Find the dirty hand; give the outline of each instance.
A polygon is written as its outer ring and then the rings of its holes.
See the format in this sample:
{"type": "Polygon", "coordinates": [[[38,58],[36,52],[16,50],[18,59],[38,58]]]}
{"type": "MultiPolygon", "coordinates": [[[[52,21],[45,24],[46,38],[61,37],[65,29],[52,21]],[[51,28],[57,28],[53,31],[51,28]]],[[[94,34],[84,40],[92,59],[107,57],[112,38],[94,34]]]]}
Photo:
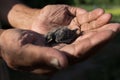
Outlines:
{"type": "Polygon", "coordinates": [[[109,39],[114,35],[120,30],[120,24],[114,23],[115,24],[110,23],[112,24],[107,24],[97,29],[92,30],[87,32],[83,35],[77,38],[73,43],[69,44],[61,44],[51,47],[46,46],[45,41],[45,37],[44,39],[43,35],[37,33],[29,30],[11,29],[4,31],[0,37],[1,55],[3,59],[4,59],[8,66],[16,70],[27,71],[35,73],[43,74],[48,73],[52,71],[66,67],[69,63],[68,64],[68,59],[66,55],[69,55],[78,58],[84,55],[85,55],[86,52],[95,46],[109,39]]]}
{"type": "Polygon", "coordinates": [[[65,55],[60,51],[56,49],[49,47],[48,48],[45,44],[45,40],[44,36],[35,32],[29,30],[13,29],[10,29],[6,30],[1,34],[0,39],[1,55],[2,57],[9,67],[16,70],[25,71],[36,73],[45,74],[43,73],[48,73],[55,70],[63,68],[67,66],[67,60],[65,55]]]}

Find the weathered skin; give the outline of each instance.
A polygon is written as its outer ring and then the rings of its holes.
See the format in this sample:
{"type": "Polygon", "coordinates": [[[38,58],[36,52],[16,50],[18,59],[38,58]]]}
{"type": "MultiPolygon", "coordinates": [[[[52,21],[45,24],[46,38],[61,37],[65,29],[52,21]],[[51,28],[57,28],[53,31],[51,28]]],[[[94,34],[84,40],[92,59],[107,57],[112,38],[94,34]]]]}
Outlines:
{"type": "Polygon", "coordinates": [[[49,32],[48,33],[45,37],[46,37],[46,41],[47,45],[51,46],[54,45],[61,43],[65,43],[68,44],[74,41],[79,35],[78,33],[77,35],[77,31],[78,29],[71,30],[67,28],[67,26],[63,27],[60,27],[49,32]]]}

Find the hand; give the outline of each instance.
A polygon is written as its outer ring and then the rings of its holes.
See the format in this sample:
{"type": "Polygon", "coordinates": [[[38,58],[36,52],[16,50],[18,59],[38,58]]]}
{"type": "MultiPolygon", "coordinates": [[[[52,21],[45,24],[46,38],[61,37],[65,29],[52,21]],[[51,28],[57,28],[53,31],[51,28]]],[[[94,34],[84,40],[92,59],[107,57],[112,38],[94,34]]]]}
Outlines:
{"type": "Polygon", "coordinates": [[[37,33],[29,30],[12,29],[8,29],[10,30],[6,30],[1,34],[0,38],[1,54],[2,58],[4,59],[8,66],[12,68],[12,69],[26,71],[37,73],[41,73],[42,74],[47,73],[51,71],[65,67],[67,65],[67,61],[66,56],[59,51],[59,50],[45,46],[45,40],[43,36],[43,35],[37,33]]]}
{"type": "Polygon", "coordinates": [[[59,69],[67,66],[68,64],[68,60],[65,55],[70,55],[75,57],[78,58],[84,55],[85,55],[86,52],[95,46],[107,40],[117,33],[120,29],[120,24],[111,24],[113,23],[102,26],[101,28],[100,28],[90,31],[87,32],[83,35],[77,38],[73,43],[66,45],[65,43],[64,46],[62,44],[55,46],[51,47],[47,47],[45,44],[45,41],[43,36],[35,32],[27,30],[11,29],[4,31],[1,36],[0,39],[1,53],[2,57],[6,62],[8,66],[14,69],[19,70],[27,71],[31,72],[44,74],[55,70],[55,69],[59,69]]]}
{"type": "MultiPolygon", "coordinates": [[[[77,58],[80,58],[85,56],[88,51],[92,49],[92,48],[98,46],[96,45],[101,44],[105,42],[106,41],[107,41],[120,31],[120,24],[118,23],[109,23],[111,24],[107,24],[103,26],[102,26],[99,28],[87,31],[81,36],[77,38],[74,42],[68,45],[64,44],[64,46],[62,43],[62,46],[55,46],[55,48],[59,49],[65,53],[67,55],[73,56],[77,58]]],[[[94,51],[95,53],[95,50],[94,51]]]]}
{"type": "Polygon", "coordinates": [[[32,27],[30,29],[42,34],[46,34],[48,32],[52,29],[56,27],[68,25],[72,28],[81,27],[81,29],[82,31],[91,29],[92,28],[100,27],[101,26],[105,24],[109,21],[111,17],[110,14],[106,14],[103,9],[99,9],[99,8],[94,10],[90,12],[88,12],[85,10],[81,8],[73,7],[66,5],[48,5],[46,6],[37,12],[36,16],[34,16],[34,21],[33,19],[32,27]]]}
{"type": "MultiPolygon", "coordinates": [[[[39,33],[41,33],[39,34],[36,33],[32,31],[24,30],[19,30],[14,29],[5,31],[1,36],[0,41],[1,49],[2,53],[1,53],[4,60],[7,62],[8,66],[14,69],[16,69],[28,71],[38,73],[46,73],[52,71],[56,68],[59,69],[64,67],[67,66],[68,60],[65,55],[71,55],[75,57],[80,57],[79,55],[83,54],[96,45],[107,40],[114,34],[119,30],[119,24],[110,24],[104,25],[110,20],[111,16],[108,14],[104,14],[104,11],[101,9],[97,9],[91,12],[86,12],[85,10],[78,8],[68,7],[64,7],[67,5],[63,5],[62,12],[64,10],[63,15],[58,15],[61,16],[59,20],[57,17],[59,16],[52,17],[50,16],[57,11],[61,9],[62,6],[57,5],[57,6],[53,6],[49,6],[47,6],[41,10],[39,15],[37,15],[35,20],[31,28],[31,30],[33,30],[39,33]],[[69,28],[81,27],[81,30],[85,32],[85,34],[77,39],[76,40],[76,41],[71,44],[68,45],[64,44],[62,46],[62,44],[55,46],[51,47],[47,47],[45,44],[44,38],[43,36],[49,31],[53,28],[58,26],[59,25],[68,25],[71,27],[69,28]],[[91,31],[91,28],[97,28],[95,27],[100,27],[102,28],[94,29],[94,31],[91,31]],[[99,37],[97,36],[101,35],[104,34],[104,37],[99,37]],[[49,16],[48,15],[51,12],[49,11],[53,11],[49,16]],[[48,9],[51,7],[53,9],[53,10],[48,9]],[[64,17],[67,15],[68,15],[68,18],[64,17]],[[89,29],[88,26],[91,26],[89,29]],[[54,8],[58,7],[58,8],[56,9],[54,8]],[[114,26],[114,28],[112,27],[110,26],[114,26]],[[70,15],[71,18],[69,18],[70,15]],[[95,42],[95,43],[93,42],[94,40],[95,42]],[[107,28],[110,27],[112,28],[107,28]],[[40,35],[41,34],[43,34],[43,35],[40,35]],[[91,42],[92,40],[92,44],[91,42]]],[[[62,11],[60,11],[57,14],[60,12],[62,11]]]]}
{"type": "Polygon", "coordinates": [[[68,6],[69,5],[48,5],[41,9],[36,9],[30,8],[22,4],[17,4],[13,6],[13,8],[9,11],[8,18],[9,24],[14,27],[16,27],[22,29],[29,29],[37,32],[41,34],[45,34],[55,27],[64,26],[66,25],[70,27],[70,28],[74,28],[79,27],[81,30],[82,31],[88,30],[99,27],[107,23],[110,19],[110,14],[105,14],[103,9],[99,9],[99,8],[94,10],[90,12],[88,12],[85,10],[81,8],[68,6]],[[88,27],[89,26],[91,27],[88,27]]]}

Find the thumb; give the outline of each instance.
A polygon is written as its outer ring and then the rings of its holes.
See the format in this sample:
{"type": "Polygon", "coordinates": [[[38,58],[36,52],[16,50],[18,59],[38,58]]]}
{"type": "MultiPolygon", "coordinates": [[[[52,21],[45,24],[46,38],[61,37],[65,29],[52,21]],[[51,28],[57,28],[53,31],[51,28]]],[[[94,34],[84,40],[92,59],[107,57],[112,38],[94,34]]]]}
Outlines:
{"type": "Polygon", "coordinates": [[[77,7],[68,6],[68,11],[74,16],[80,15],[85,13],[88,12],[84,9],[77,7]]]}
{"type": "Polygon", "coordinates": [[[25,53],[26,53],[26,58],[27,56],[29,61],[29,56],[32,56],[32,59],[30,59],[32,63],[33,62],[37,64],[41,64],[39,65],[43,64],[44,65],[53,67],[58,69],[66,67],[68,63],[65,55],[61,52],[53,48],[48,47],[44,47],[27,44],[29,45],[27,45],[22,48],[22,52],[25,53]]]}

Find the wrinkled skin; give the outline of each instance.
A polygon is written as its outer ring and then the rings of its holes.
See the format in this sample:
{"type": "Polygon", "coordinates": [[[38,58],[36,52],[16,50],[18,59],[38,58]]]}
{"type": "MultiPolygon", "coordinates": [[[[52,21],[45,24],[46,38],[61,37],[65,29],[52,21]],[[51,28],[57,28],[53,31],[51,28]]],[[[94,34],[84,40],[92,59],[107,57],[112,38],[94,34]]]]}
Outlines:
{"type": "Polygon", "coordinates": [[[35,31],[42,34],[47,34],[51,29],[61,26],[70,25],[68,26],[72,29],[76,28],[80,28],[83,31],[88,30],[99,27],[105,24],[109,21],[111,17],[110,14],[108,14],[104,13],[104,10],[99,8],[94,10],[90,12],[88,12],[85,10],[81,8],[73,7],[66,5],[50,5],[46,6],[42,9],[39,11],[35,17],[35,19],[32,24],[31,30],[35,31]]]}
{"type": "Polygon", "coordinates": [[[2,35],[1,36],[1,40],[0,40],[2,56],[3,58],[6,62],[8,66],[14,69],[19,70],[29,71],[30,72],[42,74],[50,72],[55,70],[56,69],[60,69],[66,67],[68,64],[68,60],[66,56],[64,55],[69,55],[78,58],[85,55],[85,53],[98,44],[99,44],[109,39],[120,30],[120,25],[118,24],[108,24],[106,25],[105,25],[100,28],[93,31],[88,32],[80,37],[79,37],[72,43],[67,45],[65,44],[61,44],[56,46],[50,47],[45,46],[45,40],[43,36],[35,32],[27,30],[26,30],[11,29],[4,31],[2,35]]]}
{"type": "Polygon", "coordinates": [[[65,67],[68,66],[68,59],[66,55],[69,55],[78,58],[84,55],[85,55],[85,53],[93,47],[109,39],[120,30],[120,24],[110,23],[112,24],[107,24],[111,17],[110,14],[105,14],[102,9],[97,9],[90,12],[86,12],[85,10],[79,8],[75,8],[64,5],[50,5],[45,7],[44,7],[39,14],[39,15],[36,16],[36,19],[33,24],[31,28],[32,31],[28,30],[12,29],[11,29],[4,31],[0,37],[1,54],[2,58],[6,61],[7,65],[12,68],[18,70],[22,70],[31,72],[44,74],[55,70],[56,69],[60,69],[65,67]],[[73,43],[69,44],[61,44],[51,47],[49,47],[45,46],[45,39],[43,36],[47,34],[49,31],[55,27],[59,26],[57,25],[69,25],[69,28],[72,29],[76,28],[80,28],[81,31],[84,31],[84,34],[76,39],[73,43]]]}

